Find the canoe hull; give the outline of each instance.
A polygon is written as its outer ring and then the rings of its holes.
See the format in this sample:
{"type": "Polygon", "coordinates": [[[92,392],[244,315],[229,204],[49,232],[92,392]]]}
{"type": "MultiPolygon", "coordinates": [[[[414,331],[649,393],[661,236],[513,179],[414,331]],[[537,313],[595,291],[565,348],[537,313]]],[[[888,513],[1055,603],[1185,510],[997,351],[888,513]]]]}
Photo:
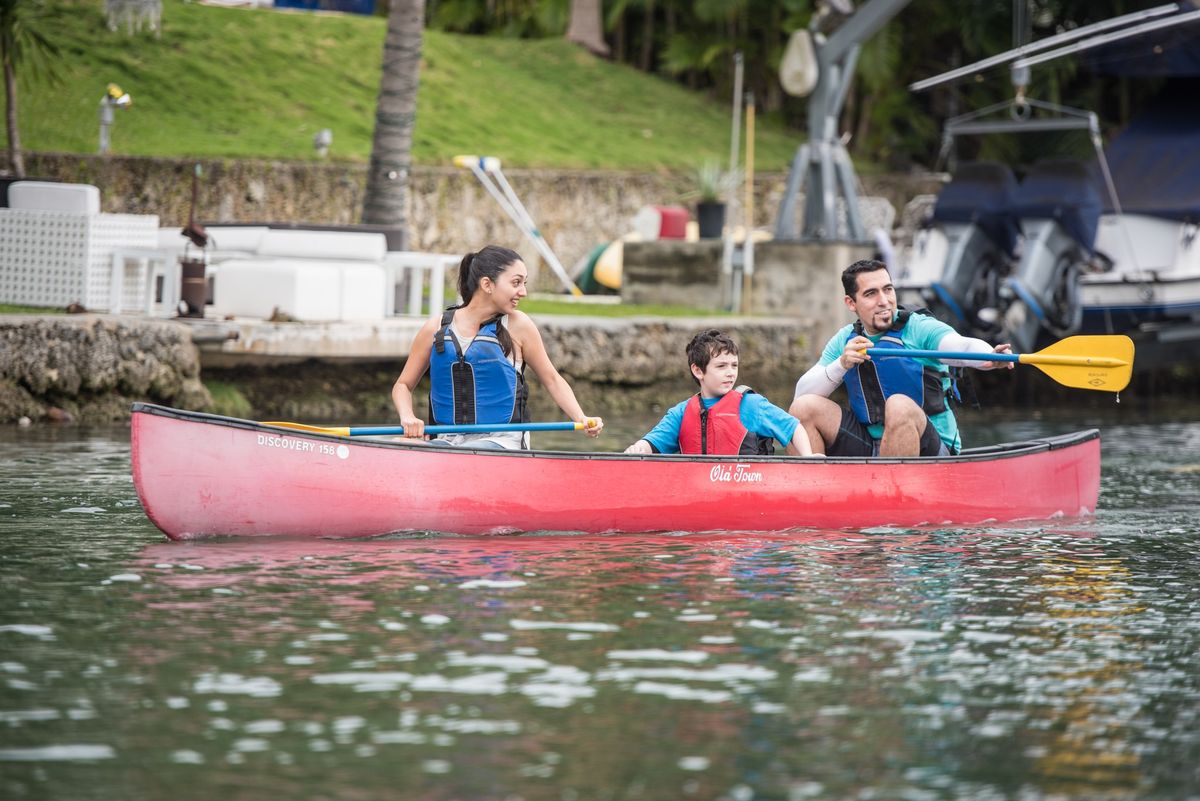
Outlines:
{"type": "Polygon", "coordinates": [[[959,525],[1091,514],[1099,494],[1100,439],[1096,431],[1014,445],[968,451],[961,457],[899,460],[628,456],[621,454],[488,451],[356,440],[276,429],[241,420],[135,404],[132,425],[132,464],[135,486],[148,517],[172,540],[221,535],[360,537],[403,531],[491,534],[527,531],[630,532],[693,531],[782,531],[804,528],[860,528],[877,526],[959,525]]]}

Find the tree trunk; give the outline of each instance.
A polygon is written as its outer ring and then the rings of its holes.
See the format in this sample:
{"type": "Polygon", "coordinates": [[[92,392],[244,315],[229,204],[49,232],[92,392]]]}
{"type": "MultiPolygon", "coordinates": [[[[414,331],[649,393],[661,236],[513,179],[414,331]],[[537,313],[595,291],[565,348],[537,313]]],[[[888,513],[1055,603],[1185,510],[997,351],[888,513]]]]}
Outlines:
{"type": "Polygon", "coordinates": [[[654,0],[646,0],[644,7],[641,54],[638,67],[644,72],[651,72],[653,65],[653,60],[655,40],[655,5],[654,0]]]}
{"type": "Polygon", "coordinates": [[[602,9],[601,0],[571,0],[570,20],[565,37],[568,41],[581,45],[595,55],[603,57],[609,55],[609,49],[603,38],[602,9]]]}
{"type": "Polygon", "coordinates": [[[384,47],[380,88],[376,111],[372,151],[364,196],[362,219],[364,223],[387,225],[404,230],[407,224],[405,205],[411,161],[412,134],[415,120],[424,20],[424,0],[392,0],[389,11],[387,32],[384,47]]]}
{"type": "Polygon", "coordinates": [[[615,24],[615,28],[613,32],[614,38],[614,52],[613,57],[615,62],[621,64],[625,63],[626,53],[626,15],[623,9],[618,16],[615,24]]]}
{"type": "Polygon", "coordinates": [[[6,97],[6,126],[10,167],[15,177],[22,179],[25,175],[23,159],[21,150],[18,126],[17,97],[17,88],[11,53],[6,52],[2,54],[3,64],[3,69],[6,97]]]}

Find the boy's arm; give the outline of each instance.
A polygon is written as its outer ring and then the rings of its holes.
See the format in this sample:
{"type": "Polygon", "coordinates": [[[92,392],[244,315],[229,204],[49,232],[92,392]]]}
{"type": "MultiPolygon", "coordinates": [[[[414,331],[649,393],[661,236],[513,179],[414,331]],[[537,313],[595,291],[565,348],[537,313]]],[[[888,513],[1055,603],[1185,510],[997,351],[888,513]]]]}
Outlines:
{"type": "Polygon", "coordinates": [[[813,394],[828,397],[842,384],[847,370],[840,360],[844,347],[850,336],[852,329],[848,326],[834,335],[826,344],[817,363],[802,375],[796,383],[794,399],[806,394],[813,394]]]}
{"type": "Polygon", "coordinates": [[[739,418],[745,427],[759,436],[773,438],[785,444],[788,455],[811,456],[813,452],[806,432],[797,419],[787,412],[772,404],[764,397],[756,393],[748,393],[743,398],[739,418]]]}

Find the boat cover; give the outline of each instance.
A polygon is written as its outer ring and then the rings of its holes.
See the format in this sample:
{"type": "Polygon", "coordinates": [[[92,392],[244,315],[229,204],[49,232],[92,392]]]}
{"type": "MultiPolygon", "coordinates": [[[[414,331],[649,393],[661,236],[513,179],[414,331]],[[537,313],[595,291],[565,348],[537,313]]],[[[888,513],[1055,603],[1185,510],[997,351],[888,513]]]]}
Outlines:
{"type": "Polygon", "coordinates": [[[1191,222],[1200,221],[1200,106],[1194,99],[1184,103],[1162,103],[1136,117],[1105,150],[1123,211],[1191,222]]]}
{"type": "MultiPolygon", "coordinates": [[[[1080,57],[1082,67],[1100,73],[1132,77],[1173,76],[1200,76],[1200,22],[1193,21],[1172,27],[1158,29],[1116,41],[1084,52],[1080,57]]],[[[1197,2],[1179,2],[1181,14],[1197,10],[1197,2]]]]}
{"type": "Polygon", "coordinates": [[[963,162],[956,170],[950,182],[939,193],[932,217],[935,222],[970,223],[978,225],[992,241],[1006,253],[1012,253],[1020,232],[1019,222],[1013,212],[1017,183],[1012,171],[1007,165],[994,162],[963,162]]]}
{"type": "Polygon", "coordinates": [[[1095,169],[1087,163],[1076,160],[1046,160],[1033,165],[1017,188],[1015,211],[1021,219],[1054,219],[1078,242],[1089,251],[1093,248],[1102,204],[1100,185],[1095,169]]]}

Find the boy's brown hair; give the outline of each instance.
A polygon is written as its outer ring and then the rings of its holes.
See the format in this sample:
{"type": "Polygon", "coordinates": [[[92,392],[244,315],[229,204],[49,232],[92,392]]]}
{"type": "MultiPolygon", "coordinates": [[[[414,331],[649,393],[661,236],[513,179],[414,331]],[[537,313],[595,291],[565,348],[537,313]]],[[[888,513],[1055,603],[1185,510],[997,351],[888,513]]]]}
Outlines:
{"type": "MultiPolygon", "coordinates": [[[[727,353],[734,356],[738,355],[737,345],[731,337],[716,329],[709,329],[696,334],[689,343],[686,350],[689,366],[689,375],[691,366],[695,364],[703,373],[712,358],[727,353]]],[[[699,385],[699,379],[692,375],[694,381],[699,385]]]]}

